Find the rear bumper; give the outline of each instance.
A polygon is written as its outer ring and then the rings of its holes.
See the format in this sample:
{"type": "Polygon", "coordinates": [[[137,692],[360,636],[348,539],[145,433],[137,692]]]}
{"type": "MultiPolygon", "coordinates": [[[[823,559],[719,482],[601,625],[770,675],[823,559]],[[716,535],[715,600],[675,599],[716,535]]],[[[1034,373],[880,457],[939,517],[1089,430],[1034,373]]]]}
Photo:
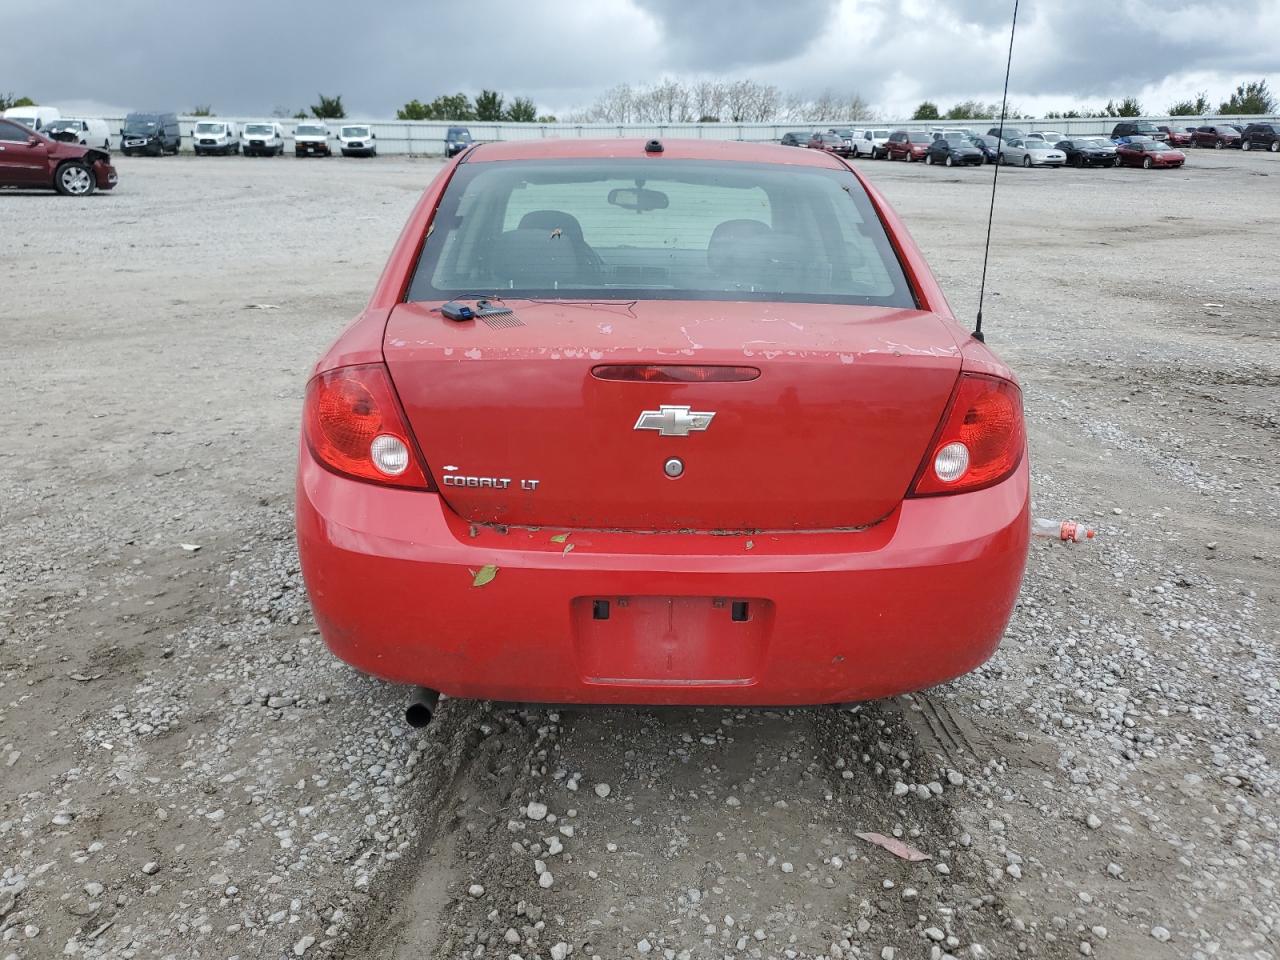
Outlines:
{"type": "Polygon", "coordinates": [[[320,631],[332,652],[355,668],[393,681],[423,685],[456,697],[545,702],[702,704],[812,704],[874,699],[934,685],[974,669],[995,651],[1011,613],[1025,565],[1029,533],[1027,463],[1006,482],[976,493],[907,501],[890,517],[869,531],[738,535],[572,532],[565,543],[551,541],[557,530],[471,528],[435,494],[389,489],[337,477],[302,450],[297,483],[297,532],[302,569],[320,631]],[[594,599],[608,599],[619,615],[601,624],[591,614],[594,599]],[[729,614],[734,600],[748,600],[752,622],[734,622],[729,614]],[[490,583],[473,587],[473,572],[491,563],[499,569],[490,583]],[[627,619],[628,606],[649,616],[627,619]]]}

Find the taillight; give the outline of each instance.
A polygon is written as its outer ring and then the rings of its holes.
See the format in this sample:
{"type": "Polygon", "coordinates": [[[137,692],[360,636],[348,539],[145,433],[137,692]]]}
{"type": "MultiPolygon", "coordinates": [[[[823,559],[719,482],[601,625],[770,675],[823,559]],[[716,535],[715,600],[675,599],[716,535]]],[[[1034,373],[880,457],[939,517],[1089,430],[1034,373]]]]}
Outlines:
{"type": "Polygon", "coordinates": [[[377,363],[344,367],[319,374],[308,383],[304,408],[304,437],[311,452],[319,462],[335,472],[362,480],[415,489],[433,489],[421,462],[385,367],[377,363]]]}
{"type": "Polygon", "coordinates": [[[1025,431],[1020,392],[1017,386],[1008,380],[976,374],[962,374],[958,381],[941,428],[919,470],[910,495],[925,496],[972,491],[993,485],[1007,478],[1019,466],[1025,446],[1025,431]]]}

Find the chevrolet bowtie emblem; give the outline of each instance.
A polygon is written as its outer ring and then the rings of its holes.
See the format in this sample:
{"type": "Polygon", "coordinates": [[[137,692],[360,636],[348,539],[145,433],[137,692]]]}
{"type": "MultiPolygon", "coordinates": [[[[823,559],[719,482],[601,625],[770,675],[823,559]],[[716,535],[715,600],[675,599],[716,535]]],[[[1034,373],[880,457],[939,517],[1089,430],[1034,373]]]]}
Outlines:
{"type": "Polygon", "coordinates": [[[669,405],[661,405],[658,410],[646,410],[641,413],[634,426],[634,430],[653,430],[664,436],[687,436],[690,432],[707,430],[715,415],[715,412],[694,412],[689,406],[669,405]]]}

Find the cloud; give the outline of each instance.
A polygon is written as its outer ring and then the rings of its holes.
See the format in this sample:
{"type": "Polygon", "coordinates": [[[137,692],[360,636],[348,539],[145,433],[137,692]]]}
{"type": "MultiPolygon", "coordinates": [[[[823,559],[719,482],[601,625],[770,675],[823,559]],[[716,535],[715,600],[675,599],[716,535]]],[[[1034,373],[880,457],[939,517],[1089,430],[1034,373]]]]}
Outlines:
{"type": "Polygon", "coordinates": [[[699,72],[716,72],[738,67],[757,67],[791,59],[803,54],[814,40],[821,35],[840,4],[838,0],[658,0],[633,0],[637,6],[651,15],[662,30],[662,61],[674,68],[699,72]]]}
{"type": "MultiPolygon", "coordinates": [[[[797,92],[857,91],[887,114],[898,114],[927,97],[945,105],[968,98],[997,99],[1002,85],[1011,4],[979,0],[632,0],[472,0],[464,5],[393,0],[353,4],[346,0],[224,0],[206,5],[168,0],[120,0],[108,6],[53,0],[6,0],[6,36],[31,40],[8,45],[0,88],[47,103],[91,102],[145,109],[187,109],[206,102],[222,115],[264,115],[278,105],[293,110],[314,102],[317,93],[342,94],[350,113],[386,117],[407,100],[488,87],[531,98],[543,109],[561,113],[590,104],[601,91],[620,83],[643,84],[667,75],[749,77],[797,92]],[[74,56],[50,55],[65,46],[74,56]]],[[[1090,0],[1076,3],[1022,0],[1011,86],[1012,102],[1058,109],[1146,92],[1155,111],[1178,89],[1186,96],[1205,88],[1216,101],[1242,80],[1280,74],[1280,58],[1266,38],[1280,36],[1280,4],[1273,0],[1090,0]]]]}

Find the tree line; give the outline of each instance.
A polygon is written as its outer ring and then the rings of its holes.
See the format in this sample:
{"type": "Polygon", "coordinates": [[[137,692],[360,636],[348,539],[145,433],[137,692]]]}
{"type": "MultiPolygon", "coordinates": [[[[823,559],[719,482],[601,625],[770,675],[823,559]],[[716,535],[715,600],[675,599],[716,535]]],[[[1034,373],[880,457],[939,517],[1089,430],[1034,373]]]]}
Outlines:
{"type": "MultiPolygon", "coordinates": [[[[781,91],[777,86],[746,79],[722,81],[708,80],[687,84],[670,78],[651,85],[620,84],[603,93],[590,107],[569,115],[570,123],[611,123],[814,122],[824,120],[873,121],[884,118],[858,93],[827,90],[811,98],[781,91]]],[[[415,98],[396,111],[399,120],[476,121],[480,122],[555,123],[557,117],[539,114],[533,99],[517,96],[508,101],[500,91],[482,89],[473,99],[463,92],[438,96],[425,103],[415,98]]],[[[1266,115],[1280,112],[1280,103],[1265,79],[1240,84],[1218,107],[1217,115],[1266,115]]],[[[999,117],[1001,105],[969,99],[942,111],[935,101],[923,100],[911,115],[913,120],[967,120],[999,117]]],[[[1109,100],[1103,108],[1082,107],[1045,113],[1043,119],[1107,118],[1145,115],[1142,102],[1129,95],[1119,101],[1109,100]]],[[[305,109],[274,108],[275,117],[346,119],[342,95],[318,94],[318,102],[305,109]]],[[[1170,116],[1205,116],[1214,112],[1206,90],[1193,97],[1173,103],[1164,114],[1170,116]]],[[[0,110],[37,104],[31,97],[0,94],[0,110]]],[[[215,116],[210,104],[197,104],[191,112],[192,116],[215,116]]],[[[1015,105],[1005,115],[1016,120],[1025,117],[1015,105]]]]}
{"type": "MultiPolygon", "coordinates": [[[[1216,115],[1268,115],[1280,112],[1280,100],[1273,94],[1265,78],[1241,84],[1218,107],[1216,115]]],[[[985,104],[971,100],[961,102],[942,114],[935,102],[925,100],[918,106],[912,116],[912,120],[960,120],[994,118],[1000,115],[1000,104],[985,104]]],[[[1060,111],[1049,111],[1044,114],[1043,119],[1071,119],[1133,117],[1145,115],[1144,106],[1137,97],[1128,96],[1119,101],[1109,100],[1103,108],[1082,107],[1060,111]]],[[[1199,117],[1214,114],[1207,91],[1202,91],[1193,98],[1178,101],[1170,105],[1163,115],[1199,117]]],[[[1023,119],[1023,114],[1015,107],[1010,107],[1005,116],[1014,119],[1023,119]]]]}

